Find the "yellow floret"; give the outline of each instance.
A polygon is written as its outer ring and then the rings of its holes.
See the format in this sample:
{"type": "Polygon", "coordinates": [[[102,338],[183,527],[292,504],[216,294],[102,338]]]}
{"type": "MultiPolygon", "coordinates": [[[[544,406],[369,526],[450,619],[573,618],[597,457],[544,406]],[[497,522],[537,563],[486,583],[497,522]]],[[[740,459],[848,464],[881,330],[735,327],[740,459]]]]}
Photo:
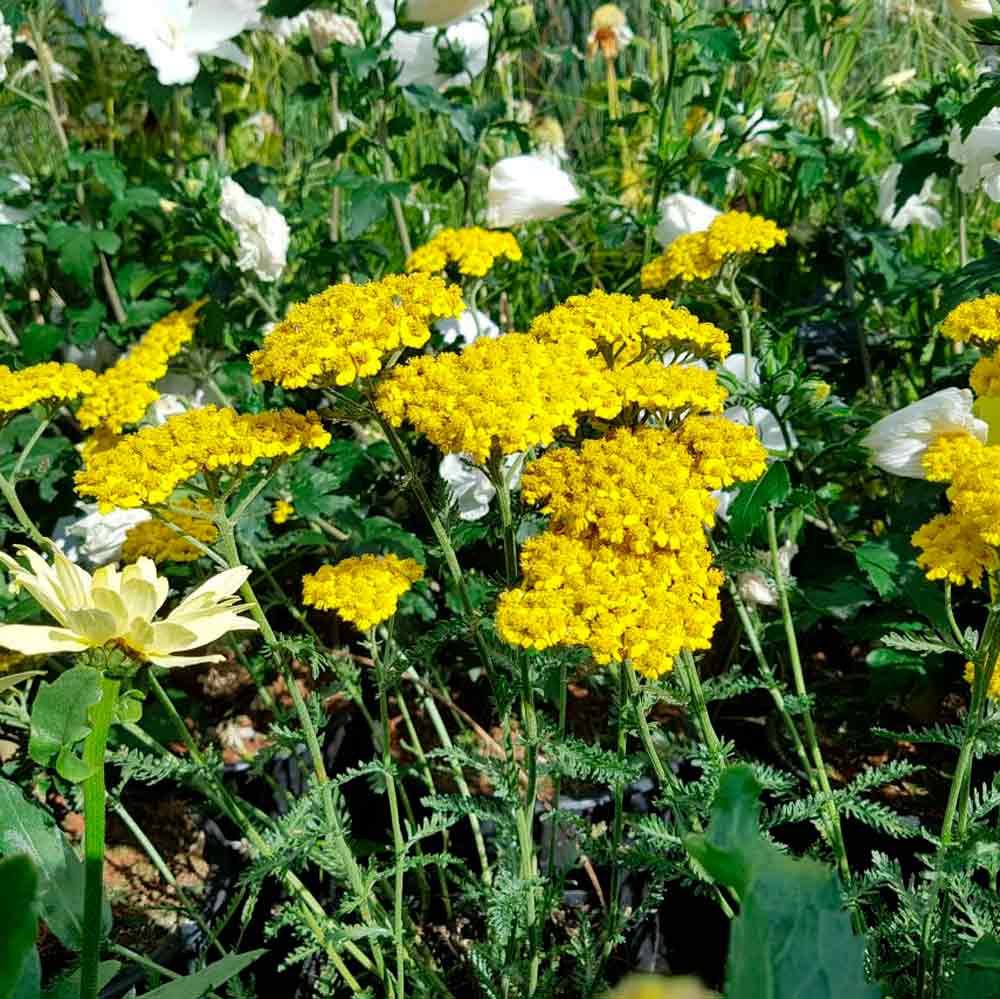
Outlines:
{"type": "Polygon", "coordinates": [[[1000,356],[982,356],[974,366],[970,374],[970,386],[976,395],[981,398],[990,397],[1000,397],[1000,356]]]}
{"type": "Polygon", "coordinates": [[[46,362],[15,371],[4,365],[0,365],[0,414],[7,414],[26,409],[40,402],[70,401],[91,390],[97,378],[95,373],[81,369],[75,365],[46,362]]]}
{"type": "Polygon", "coordinates": [[[271,519],[277,526],[285,523],[295,515],[295,509],[292,503],[282,499],[280,499],[275,502],[271,515],[271,519]]]}
{"type": "Polygon", "coordinates": [[[518,263],[522,258],[522,252],[513,234],[476,227],[458,229],[449,228],[443,230],[411,254],[406,263],[406,271],[411,272],[437,273],[444,270],[452,263],[463,276],[484,277],[500,257],[518,263]]]}
{"type": "Polygon", "coordinates": [[[955,585],[962,585],[967,582],[979,586],[984,572],[994,572],[997,567],[997,553],[994,546],[985,542],[975,524],[953,513],[945,515],[938,515],[915,532],[911,539],[913,545],[922,550],[916,561],[930,580],[945,580],[955,585]]]}
{"type": "MultiPolygon", "coordinates": [[[[178,512],[163,513],[163,519],[149,519],[129,528],[122,549],[122,561],[128,563],[136,562],[140,557],[148,557],[158,563],[169,562],[186,562],[196,560],[206,553],[180,535],[178,530],[207,545],[213,545],[218,540],[218,528],[212,521],[178,512]]],[[[179,506],[206,513],[212,512],[212,503],[207,500],[185,501],[179,506]]]]}
{"type": "Polygon", "coordinates": [[[1000,295],[993,294],[962,303],[953,309],[941,324],[942,334],[957,342],[966,342],[973,341],[986,344],[1000,340],[1000,295]]]}
{"type": "MultiPolygon", "coordinates": [[[[993,673],[990,679],[989,686],[986,693],[988,698],[994,700],[1000,700],[1000,669],[994,667],[993,673]]],[[[965,665],[964,676],[966,681],[971,687],[974,683],[975,679],[975,662],[967,661],[965,665]]]]}

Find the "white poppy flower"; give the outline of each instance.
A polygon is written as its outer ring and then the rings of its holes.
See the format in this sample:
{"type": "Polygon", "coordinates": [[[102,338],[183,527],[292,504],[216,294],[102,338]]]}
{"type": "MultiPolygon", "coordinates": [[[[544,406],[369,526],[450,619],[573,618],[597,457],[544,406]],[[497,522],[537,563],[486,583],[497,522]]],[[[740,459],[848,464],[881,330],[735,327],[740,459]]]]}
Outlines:
{"type": "Polygon", "coordinates": [[[11,28],[4,20],[2,13],[0,13],[0,82],[6,81],[7,73],[6,60],[13,54],[13,33],[11,28]]]}
{"type": "Polygon", "coordinates": [[[154,618],[170,593],[167,579],[158,575],[154,561],[144,557],[120,572],[114,564],[97,569],[92,575],[70,561],[56,548],[51,565],[34,550],[18,546],[17,553],[29,563],[29,570],[3,552],[0,561],[9,569],[15,584],[27,590],[59,625],[1,625],[0,646],[28,655],[83,651],[113,643],[128,649],[133,657],[159,666],[173,667],[225,660],[221,654],[185,656],[175,654],[199,648],[232,631],[257,630],[258,624],[240,614],[249,608],[234,595],[251,573],[244,565],[218,573],[189,594],[165,619],[154,618]]]}
{"type": "Polygon", "coordinates": [[[969,389],[947,388],[917,401],[883,418],[872,426],[862,442],[872,453],[872,463],[893,475],[922,479],[927,478],[921,462],[928,447],[942,434],[961,432],[968,433],[985,443],[988,435],[988,424],[973,415],[973,394],[969,389]]]}
{"type": "Polygon", "coordinates": [[[253,271],[261,281],[273,282],[279,278],[286,264],[290,233],[289,226],[280,212],[247,193],[239,184],[230,178],[226,178],[222,184],[220,215],[236,232],[239,243],[239,256],[236,262],[240,271],[253,271]]]}
{"type": "Polygon", "coordinates": [[[846,149],[854,145],[856,137],[856,132],[854,128],[845,126],[842,121],[842,113],[840,107],[831,99],[827,97],[821,97],[816,102],[816,109],[820,120],[822,135],[831,140],[835,148],[846,149]]]}
{"type": "Polygon", "coordinates": [[[488,206],[486,216],[487,225],[494,228],[510,226],[528,221],[553,219],[565,213],[569,205],[578,200],[580,195],[568,174],[548,159],[532,155],[521,155],[503,159],[497,162],[490,172],[487,193],[488,206]]]}
{"type": "Polygon", "coordinates": [[[245,65],[249,64],[245,55],[230,40],[246,29],[260,25],[263,0],[144,0],[102,0],[105,27],[130,46],[144,50],[157,72],[159,82],[164,85],[191,83],[199,72],[199,56],[212,55],[245,65]]]}
{"type": "Polygon", "coordinates": [[[975,19],[989,18],[994,14],[990,0],[949,0],[949,6],[953,15],[962,25],[967,25],[975,19]]]}
{"type": "MultiPolygon", "coordinates": [[[[743,406],[731,406],[724,409],[723,414],[724,418],[739,425],[753,426],[763,446],[770,452],[787,452],[789,445],[794,448],[797,444],[797,440],[792,430],[788,427],[789,441],[786,441],[781,424],[774,414],[768,409],[756,405],[749,410],[743,406]]],[[[720,368],[729,374],[738,383],[756,387],[760,386],[759,362],[755,357],[752,361],[747,379],[746,356],[742,353],[732,353],[720,364],[720,368]]],[[[782,398],[779,402],[779,409],[783,410],[787,405],[787,400],[782,398]]]]}
{"type": "Polygon", "coordinates": [[[309,29],[309,11],[304,11],[293,17],[264,17],[261,22],[261,29],[274,36],[279,42],[286,43],[309,29]]]}
{"type": "Polygon", "coordinates": [[[421,24],[430,27],[443,27],[468,18],[485,10],[488,5],[487,0],[406,0],[403,13],[407,21],[421,24]]]}
{"type": "Polygon", "coordinates": [[[71,516],[59,518],[52,537],[56,544],[72,562],[94,567],[120,560],[123,543],[130,528],[151,518],[151,514],[141,509],[115,509],[107,514],[100,514],[98,504],[79,503],[78,508],[83,515],[79,517],[71,516]]]}
{"type": "MultiPolygon", "coordinates": [[[[495,495],[495,490],[485,473],[472,463],[468,456],[461,454],[446,454],[440,463],[439,474],[448,485],[451,502],[458,508],[459,518],[466,521],[476,521],[485,516],[495,495]]],[[[503,465],[504,474],[512,491],[519,489],[523,465],[523,454],[516,453],[505,457],[503,465]]]]}
{"type": "Polygon", "coordinates": [[[710,205],[698,198],[682,192],[678,192],[665,197],[660,204],[660,220],[654,231],[654,237],[663,248],[667,247],[680,235],[706,230],[715,218],[721,213],[710,205]]]}
{"type": "MultiPolygon", "coordinates": [[[[401,67],[396,82],[399,86],[422,85],[442,89],[467,83],[483,72],[487,63],[490,37],[489,27],[483,16],[458,22],[448,27],[443,33],[433,28],[412,32],[394,31],[390,39],[391,56],[401,67]],[[446,47],[463,49],[466,71],[450,77],[438,71],[440,50],[446,47]]],[[[383,32],[388,33],[394,26],[390,5],[387,21],[384,8],[380,5],[383,16],[383,32]]]]}
{"type": "Polygon", "coordinates": [[[434,328],[441,334],[445,344],[450,346],[460,341],[463,348],[481,337],[492,339],[498,338],[500,334],[499,326],[485,313],[479,310],[466,308],[457,318],[440,320],[434,324],[434,328]]]}
{"type": "Polygon", "coordinates": [[[896,210],[897,183],[902,170],[902,165],[897,163],[889,167],[880,177],[878,210],[881,220],[895,230],[901,230],[912,224],[921,225],[931,229],[939,228],[943,223],[942,216],[933,204],[937,199],[933,192],[933,177],[928,177],[923,184],[920,192],[909,196],[903,206],[896,210]]]}
{"type": "MultiPolygon", "coordinates": [[[[736,583],[739,594],[744,603],[753,606],[777,606],[779,601],[777,585],[771,574],[771,557],[769,552],[757,551],[758,558],[769,569],[768,573],[761,569],[756,569],[741,573],[736,578],[736,583]]],[[[778,550],[778,563],[783,583],[787,583],[790,577],[790,569],[791,561],[798,552],[798,546],[787,540],[778,550]]]]}
{"type": "Polygon", "coordinates": [[[1000,202],[1000,160],[996,159],[1000,151],[1000,108],[994,108],[970,131],[966,139],[962,140],[960,127],[956,125],[951,132],[948,149],[949,157],[963,167],[958,179],[959,188],[965,193],[973,193],[980,185],[991,200],[1000,202]]]}

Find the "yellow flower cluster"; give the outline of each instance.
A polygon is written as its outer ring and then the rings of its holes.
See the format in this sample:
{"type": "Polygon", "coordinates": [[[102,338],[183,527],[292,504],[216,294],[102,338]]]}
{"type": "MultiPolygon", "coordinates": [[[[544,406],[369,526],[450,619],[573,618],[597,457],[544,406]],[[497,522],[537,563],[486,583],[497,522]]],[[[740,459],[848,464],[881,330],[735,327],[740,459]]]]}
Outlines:
{"type": "Polygon", "coordinates": [[[655,354],[662,357],[668,350],[675,361],[693,357],[722,360],[730,353],[730,346],[725,333],[711,323],[702,322],[685,308],[644,295],[637,298],[596,289],[588,294],[573,296],[533,321],[529,332],[541,341],[556,342],[575,340],[586,350],[598,351],[610,362],[619,363],[655,354]]]}
{"type": "Polygon", "coordinates": [[[449,264],[454,264],[461,275],[472,277],[483,277],[491,270],[498,258],[503,257],[512,262],[519,262],[523,255],[516,238],[510,233],[484,229],[479,227],[468,227],[459,229],[446,228],[412,253],[406,263],[406,271],[411,272],[435,273],[445,270],[449,264]]]}
{"type": "MultiPolygon", "coordinates": [[[[187,562],[197,560],[205,553],[179,534],[178,530],[207,545],[214,544],[218,537],[218,529],[212,521],[178,512],[174,511],[164,515],[163,520],[155,519],[144,521],[129,528],[122,549],[122,560],[127,563],[133,563],[141,557],[148,557],[158,563],[168,562],[187,562]]],[[[205,513],[210,512],[212,508],[210,501],[202,500],[197,502],[187,501],[179,505],[193,508],[205,513]]]]}
{"type": "Polygon", "coordinates": [[[239,415],[234,410],[208,406],[172,416],[162,426],[145,428],[134,434],[123,436],[105,450],[89,452],[83,469],[76,473],[76,488],[81,495],[95,497],[104,513],[115,507],[132,508],[165,502],[177,486],[202,472],[251,466],[258,460],[291,456],[304,448],[324,448],[331,438],[315,412],[303,414],[288,410],[239,415]]]}
{"type": "Polygon", "coordinates": [[[172,313],[155,323],[121,360],[99,376],[77,414],[81,426],[86,429],[102,427],[115,434],[120,433],[124,426],[142,421],[149,406],[159,398],[159,392],[151,386],[167,373],[169,361],[192,339],[197,323],[197,314],[204,303],[202,299],[183,310],[172,313]]]}
{"type": "Polygon", "coordinates": [[[429,324],[439,319],[458,316],[465,308],[459,287],[447,284],[440,277],[419,273],[408,275],[395,275],[363,285],[338,284],[290,308],[285,318],[266,336],[262,348],[250,355],[254,381],[272,381],[286,388],[299,388],[313,383],[347,385],[359,378],[377,374],[390,356],[406,347],[422,348],[430,338],[429,324]]]}
{"type": "MultiPolygon", "coordinates": [[[[1000,700],[1000,668],[994,668],[987,691],[987,697],[993,700],[1000,700]]],[[[964,676],[966,681],[971,687],[974,683],[975,679],[975,664],[969,660],[965,665],[964,676]]]]}
{"type": "Polygon", "coordinates": [[[712,567],[708,549],[691,546],[679,552],[659,552],[638,556],[612,545],[598,544],[549,531],[531,538],[522,548],[523,586],[502,593],[497,610],[497,626],[505,641],[523,648],[541,650],[557,645],[581,645],[587,647],[599,663],[628,660],[642,674],[654,678],[670,670],[679,651],[707,648],[720,615],[718,592],[724,576],[712,567]]]}
{"type": "Polygon", "coordinates": [[[991,343],[1000,340],[1000,295],[992,294],[981,298],[968,301],[960,304],[951,311],[942,323],[941,328],[943,334],[956,342],[976,341],[982,343],[991,343]]]}
{"type": "Polygon", "coordinates": [[[750,482],[760,477],[765,469],[766,452],[753,427],[738,425],[721,417],[703,416],[691,416],[685,420],[678,431],[678,438],[695,454],[697,471],[702,477],[707,488],[714,490],[727,487],[737,482],[750,482]]]}
{"type": "Polygon", "coordinates": [[[767,252],[777,246],[784,246],[788,234],[771,220],[743,212],[732,211],[717,216],[706,230],[682,235],[675,239],[662,254],[645,265],[641,273],[642,288],[655,289],[664,287],[676,279],[683,281],[706,280],[714,276],[728,257],[767,252]]]}
{"type": "Polygon", "coordinates": [[[622,408],[618,393],[609,379],[603,360],[586,356],[575,343],[541,343],[529,334],[511,333],[497,340],[479,339],[462,352],[420,357],[394,369],[380,384],[376,400],[380,412],[396,427],[407,421],[444,452],[466,452],[478,463],[484,463],[495,446],[503,454],[526,451],[533,447],[552,443],[559,430],[575,431],[579,415],[589,413],[608,420],[616,416],[622,408]]]}
{"type": "Polygon", "coordinates": [[[383,556],[367,555],[349,558],[333,566],[323,566],[315,573],[303,577],[303,603],[321,610],[335,610],[341,617],[361,630],[367,630],[392,616],[396,611],[399,599],[423,576],[423,568],[413,559],[402,559],[392,554],[383,556]]]}
{"type": "Polygon", "coordinates": [[[284,524],[295,515],[295,509],[292,503],[284,499],[280,499],[275,502],[272,510],[271,517],[274,524],[279,525],[284,524]]]}
{"type": "Polygon", "coordinates": [[[501,595],[496,619],[501,636],[514,645],[542,650],[556,644],[579,644],[588,647],[599,662],[627,659],[646,676],[657,676],[671,669],[677,653],[707,647],[720,614],[718,594],[723,575],[712,567],[704,529],[713,520],[715,507],[709,484],[719,478],[718,459],[709,457],[710,477],[705,475],[706,458],[691,442],[705,439],[713,448],[728,430],[736,440],[737,466],[723,476],[731,482],[746,470],[752,478],[763,472],[765,452],[758,442],[756,463],[749,462],[750,446],[743,438],[754,431],[720,419],[700,418],[702,423],[719,423],[718,435],[691,433],[649,427],[582,444],[578,453],[567,448],[551,451],[527,468],[521,484],[525,500],[541,504],[551,518],[549,529],[524,545],[522,585],[501,595]]]}
{"type": "Polygon", "coordinates": [[[81,369],[75,365],[46,362],[15,371],[4,365],[0,365],[0,415],[13,413],[30,407],[42,401],[70,401],[90,391],[97,377],[94,372],[81,369]]]}
{"type": "Polygon", "coordinates": [[[1000,356],[995,355],[981,357],[970,372],[970,386],[978,397],[1000,397],[1000,356]]]}
{"type": "Polygon", "coordinates": [[[981,584],[983,573],[995,571],[998,564],[996,548],[984,542],[975,525],[953,514],[936,515],[912,535],[910,543],[922,550],[917,559],[917,564],[926,571],[929,580],[944,580],[958,586],[970,581],[975,587],[981,584]]]}
{"type": "Polygon", "coordinates": [[[655,361],[650,363],[638,363],[615,369],[608,374],[619,394],[623,408],[635,407],[649,414],[656,414],[664,421],[675,421],[690,413],[721,413],[728,393],[719,381],[715,371],[679,364],[665,365],[655,361]]]}

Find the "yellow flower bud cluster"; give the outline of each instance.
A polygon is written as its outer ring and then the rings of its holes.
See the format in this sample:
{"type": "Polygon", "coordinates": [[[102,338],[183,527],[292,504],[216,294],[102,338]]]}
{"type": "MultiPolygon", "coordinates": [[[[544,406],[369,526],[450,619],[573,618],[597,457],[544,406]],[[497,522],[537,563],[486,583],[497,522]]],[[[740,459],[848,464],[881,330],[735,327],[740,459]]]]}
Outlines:
{"type": "Polygon", "coordinates": [[[279,525],[284,524],[295,515],[295,509],[292,503],[283,499],[278,499],[274,505],[271,514],[271,518],[274,524],[279,525]]]}
{"type": "Polygon", "coordinates": [[[121,437],[104,450],[88,452],[85,465],[75,476],[77,491],[83,496],[94,497],[104,513],[115,507],[132,508],[163,503],[179,485],[204,472],[245,468],[259,460],[288,457],[306,448],[324,448],[331,438],[315,412],[302,414],[287,410],[242,415],[231,409],[208,406],[175,415],[160,426],[145,428],[136,433],[121,437]]]}
{"type": "Polygon", "coordinates": [[[784,246],[788,234],[771,220],[743,212],[732,211],[717,216],[706,230],[681,235],[672,242],[661,256],[655,258],[644,266],[641,273],[641,281],[643,289],[659,289],[676,280],[684,281],[706,280],[716,275],[727,258],[768,252],[776,246],[784,246]]]}
{"type": "Polygon", "coordinates": [[[393,554],[381,556],[367,554],[346,559],[332,566],[324,565],[315,573],[303,577],[303,600],[305,604],[323,610],[334,610],[344,619],[363,631],[370,629],[393,615],[396,611],[399,599],[423,576],[424,568],[412,559],[402,559],[393,554]]]}
{"type": "Polygon", "coordinates": [[[666,299],[657,300],[646,294],[637,298],[596,289],[588,294],[574,296],[532,321],[529,332],[540,340],[547,342],[575,340],[586,350],[599,352],[616,366],[624,362],[669,353],[674,361],[693,358],[722,360],[730,353],[730,346],[726,334],[713,324],[701,321],[685,308],[676,306],[666,299]]]}
{"type": "Polygon", "coordinates": [[[81,369],[77,365],[46,362],[15,371],[4,365],[0,365],[0,415],[14,413],[44,401],[70,401],[90,391],[97,377],[95,373],[81,369]]]}
{"type": "Polygon", "coordinates": [[[994,344],[1000,340],[1000,295],[993,294],[962,303],[954,308],[941,324],[941,330],[944,335],[956,342],[977,342],[981,344],[994,344]]]}
{"type": "Polygon", "coordinates": [[[156,322],[125,356],[98,377],[93,388],[76,414],[82,427],[88,429],[102,427],[115,434],[120,433],[124,426],[141,422],[150,404],[158,400],[160,393],[151,386],[166,375],[169,362],[192,338],[197,324],[197,314],[204,303],[203,299],[156,322]]]}
{"type": "MultiPolygon", "coordinates": [[[[179,531],[207,545],[213,545],[218,540],[218,529],[213,521],[176,511],[163,514],[163,519],[151,519],[129,527],[122,549],[122,560],[127,563],[134,563],[141,557],[147,557],[158,563],[194,561],[203,556],[204,552],[180,535],[179,531]]],[[[179,506],[206,514],[211,512],[213,504],[207,499],[183,501],[179,506]]]]}
{"type": "Polygon", "coordinates": [[[502,638],[514,645],[541,650],[558,644],[587,646],[599,662],[629,660],[637,670],[652,678],[670,670],[679,651],[706,648],[721,614],[718,597],[723,575],[713,568],[704,530],[714,519],[715,501],[710,492],[715,481],[757,477],[763,472],[766,453],[751,429],[713,417],[692,417],[675,430],[647,427],[584,443],[578,452],[567,448],[552,450],[527,468],[521,484],[525,501],[539,503],[551,519],[548,531],[529,540],[523,549],[523,585],[501,595],[496,620],[502,638]],[[715,452],[728,435],[735,466],[723,472],[715,452]],[[709,444],[709,454],[699,452],[700,442],[709,444]],[[696,423],[694,432],[685,432],[689,423],[696,423]]]}
{"type": "Polygon", "coordinates": [[[515,237],[511,233],[485,229],[480,227],[469,227],[459,229],[449,228],[443,230],[411,254],[406,263],[407,272],[437,273],[443,271],[450,265],[454,265],[460,275],[472,277],[484,277],[501,257],[513,262],[522,261],[523,254],[515,237]]]}
{"type": "Polygon", "coordinates": [[[298,388],[313,384],[351,385],[357,378],[376,375],[389,357],[406,347],[423,347],[430,338],[430,324],[439,319],[458,316],[465,309],[460,290],[437,276],[419,273],[407,275],[395,275],[363,285],[340,284],[290,307],[287,314],[265,338],[262,348],[249,355],[254,381],[274,382],[285,388],[298,388]]]}

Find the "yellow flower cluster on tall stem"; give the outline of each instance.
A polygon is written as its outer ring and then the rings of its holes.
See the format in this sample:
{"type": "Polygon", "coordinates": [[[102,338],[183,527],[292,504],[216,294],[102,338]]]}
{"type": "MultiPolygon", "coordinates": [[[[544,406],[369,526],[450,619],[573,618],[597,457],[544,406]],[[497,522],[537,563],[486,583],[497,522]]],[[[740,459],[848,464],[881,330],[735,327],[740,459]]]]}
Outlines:
{"type": "Polygon", "coordinates": [[[161,395],[152,385],[166,375],[169,362],[193,337],[197,323],[197,315],[204,303],[203,299],[182,310],[172,313],[155,323],[127,354],[99,376],[78,411],[78,420],[84,429],[101,428],[113,434],[119,434],[125,426],[141,422],[149,406],[161,395]]]}
{"type": "Polygon", "coordinates": [[[134,525],[128,530],[122,548],[122,560],[127,563],[135,562],[142,557],[151,558],[155,563],[172,562],[187,562],[196,560],[205,554],[205,547],[214,544],[219,538],[218,526],[209,519],[214,510],[213,502],[206,498],[197,500],[184,500],[179,503],[176,510],[162,513],[162,519],[150,519],[134,525]],[[189,509],[199,516],[183,513],[184,509],[189,509]]]}
{"type": "Polygon", "coordinates": [[[0,365],[0,422],[7,416],[42,402],[69,402],[92,391],[98,376],[93,372],[81,369],[77,365],[46,362],[15,371],[4,365],[0,365]]]}
{"type": "Polygon", "coordinates": [[[482,278],[491,270],[500,258],[516,263],[522,260],[523,254],[517,241],[512,233],[475,227],[467,227],[462,229],[446,228],[412,253],[406,261],[406,272],[440,273],[452,265],[461,276],[482,278]]]}

